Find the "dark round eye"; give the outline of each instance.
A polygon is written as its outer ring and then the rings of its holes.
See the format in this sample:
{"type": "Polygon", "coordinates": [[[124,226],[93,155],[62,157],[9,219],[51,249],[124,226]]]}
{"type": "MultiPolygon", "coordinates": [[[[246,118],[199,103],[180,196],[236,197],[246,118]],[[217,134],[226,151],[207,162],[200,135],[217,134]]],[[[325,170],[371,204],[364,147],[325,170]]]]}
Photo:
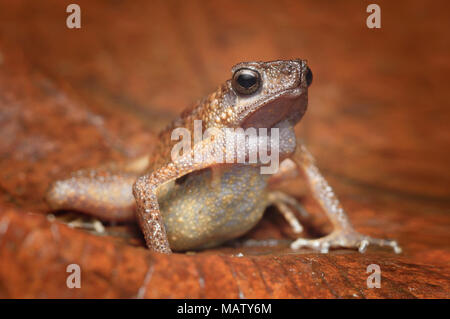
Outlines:
{"type": "Polygon", "coordinates": [[[243,68],[236,71],[233,76],[232,83],[233,89],[238,93],[245,95],[249,95],[257,91],[260,86],[261,82],[260,76],[258,72],[251,69],[243,68]]]}
{"type": "Polygon", "coordinates": [[[313,78],[313,74],[310,68],[308,67],[307,66],[307,70],[305,78],[306,78],[306,82],[308,87],[311,85],[313,78]]]}

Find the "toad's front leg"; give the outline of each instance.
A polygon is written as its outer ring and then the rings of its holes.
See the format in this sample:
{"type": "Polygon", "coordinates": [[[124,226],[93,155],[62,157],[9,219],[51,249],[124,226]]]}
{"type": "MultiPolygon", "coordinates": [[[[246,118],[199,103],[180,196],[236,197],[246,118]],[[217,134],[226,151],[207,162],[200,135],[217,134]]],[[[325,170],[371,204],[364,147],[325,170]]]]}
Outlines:
{"type": "Polygon", "coordinates": [[[160,186],[166,183],[195,171],[209,167],[217,162],[217,150],[221,148],[221,138],[216,138],[214,143],[207,139],[195,145],[192,150],[160,168],[148,174],[142,176],[138,178],[133,186],[133,192],[136,202],[137,215],[140,227],[143,233],[148,248],[158,252],[169,254],[172,252],[169,243],[162,215],[160,211],[157,199],[157,191],[160,186]]]}
{"type": "Polygon", "coordinates": [[[310,239],[299,238],[291,244],[291,249],[298,249],[302,247],[309,247],[326,253],[330,247],[337,247],[356,248],[363,253],[369,244],[380,246],[388,246],[393,248],[396,253],[400,253],[402,249],[398,246],[397,242],[383,239],[374,238],[358,233],[351,225],[347,215],[341,205],[333,191],[319,171],[315,164],[313,158],[304,145],[299,144],[294,155],[294,159],[297,164],[303,171],[307,179],[313,195],[327,215],[334,226],[333,232],[327,236],[317,239],[308,240],[310,239]]]}

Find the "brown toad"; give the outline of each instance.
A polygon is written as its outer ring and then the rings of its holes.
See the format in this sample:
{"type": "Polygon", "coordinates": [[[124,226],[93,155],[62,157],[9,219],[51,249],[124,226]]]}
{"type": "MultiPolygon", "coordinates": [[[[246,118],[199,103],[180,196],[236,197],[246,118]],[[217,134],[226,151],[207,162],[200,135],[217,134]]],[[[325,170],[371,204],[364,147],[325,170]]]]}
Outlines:
{"type": "Polygon", "coordinates": [[[292,208],[302,213],[301,207],[295,199],[280,192],[270,192],[267,186],[273,181],[295,176],[299,170],[303,172],[314,196],[332,222],[334,229],[332,233],[319,239],[298,239],[291,244],[291,248],[307,247],[327,252],[330,247],[341,247],[356,248],[363,252],[368,244],[389,246],[400,252],[397,242],[368,237],[356,232],[350,224],[347,216],[329,185],[319,172],[310,153],[295,137],[294,128],[306,111],[308,98],[308,88],[312,80],[312,73],[304,60],[239,63],[232,68],[232,79],[225,82],[214,92],[185,112],[160,134],[159,143],[152,155],[134,160],[125,165],[112,165],[76,172],[68,179],[57,181],[52,185],[47,195],[47,200],[53,209],[68,209],[82,211],[106,220],[123,221],[137,217],[148,247],[153,250],[165,253],[211,247],[242,235],[251,229],[261,218],[266,206],[275,205],[297,233],[301,232],[302,228],[292,208]],[[230,136],[236,141],[239,132],[248,128],[268,129],[267,144],[275,148],[281,168],[273,175],[260,173],[264,162],[258,157],[257,162],[249,163],[251,144],[260,147],[259,141],[248,135],[234,148],[227,147],[230,136]],[[191,149],[173,157],[174,142],[171,137],[175,129],[182,128],[195,134],[195,120],[200,121],[204,129],[216,128],[212,136],[195,141],[191,149]],[[238,162],[239,156],[248,162],[238,162]],[[273,138],[276,131],[278,139],[273,138]],[[199,155],[201,160],[194,159],[199,155]]]}

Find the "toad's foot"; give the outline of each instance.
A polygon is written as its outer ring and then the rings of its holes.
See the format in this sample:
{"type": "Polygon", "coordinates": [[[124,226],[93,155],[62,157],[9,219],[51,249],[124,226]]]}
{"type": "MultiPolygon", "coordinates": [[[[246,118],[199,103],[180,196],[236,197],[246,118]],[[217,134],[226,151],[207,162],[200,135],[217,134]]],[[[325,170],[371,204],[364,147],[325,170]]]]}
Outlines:
{"type": "Polygon", "coordinates": [[[298,249],[301,247],[307,247],[315,249],[325,253],[332,247],[358,248],[361,253],[364,252],[369,244],[380,246],[389,246],[393,248],[396,253],[400,253],[401,249],[395,241],[373,238],[356,232],[350,223],[347,215],[333,191],[314,163],[314,159],[303,144],[299,144],[296,150],[294,157],[296,162],[303,171],[308,181],[311,190],[314,197],[327,215],[334,227],[334,231],[330,234],[322,238],[316,239],[307,239],[299,238],[291,244],[291,249],[298,249]]]}
{"type": "Polygon", "coordinates": [[[329,249],[335,247],[354,248],[358,248],[360,253],[364,253],[366,250],[368,245],[383,246],[387,246],[392,247],[395,253],[401,253],[402,250],[396,241],[374,238],[364,235],[352,230],[348,231],[337,230],[324,237],[316,239],[308,239],[300,238],[291,243],[291,248],[295,250],[305,247],[320,251],[322,253],[328,253],[329,249]]]}
{"type": "MultiPolygon", "coordinates": [[[[80,216],[74,213],[68,213],[58,217],[58,220],[66,224],[71,228],[77,228],[86,230],[94,233],[100,235],[106,234],[106,230],[105,227],[101,221],[95,218],[87,216],[80,216]]],[[[50,221],[54,221],[56,218],[54,214],[49,214],[46,218],[50,221]]]]}

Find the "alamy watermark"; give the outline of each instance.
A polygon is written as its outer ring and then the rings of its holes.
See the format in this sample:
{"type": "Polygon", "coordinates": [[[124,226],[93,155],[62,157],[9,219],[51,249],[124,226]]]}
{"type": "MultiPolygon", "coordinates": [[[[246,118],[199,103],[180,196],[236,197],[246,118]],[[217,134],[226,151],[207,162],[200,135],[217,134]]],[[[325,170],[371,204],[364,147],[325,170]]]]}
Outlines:
{"type": "Polygon", "coordinates": [[[66,286],[71,289],[76,288],[81,288],[81,269],[79,265],[77,264],[69,264],[66,268],[66,272],[70,273],[66,280],[66,286]]]}
{"type": "Polygon", "coordinates": [[[198,164],[213,159],[215,163],[241,163],[256,164],[260,165],[260,170],[261,174],[273,174],[277,172],[279,168],[280,136],[280,128],[271,128],[270,131],[266,128],[258,128],[250,127],[245,129],[241,128],[224,128],[210,127],[203,132],[201,120],[194,120],[193,143],[190,129],[181,127],[173,130],[171,136],[171,140],[181,140],[172,147],[171,156],[173,162],[182,157],[198,164]],[[206,151],[203,149],[196,150],[194,145],[200,145],[201,142],[210,143],[211,147],[206,151]]]}
{"type": "Polygon", "coordinates": [[[76,28],[77,29],[81,28],[81,9],[79,5],[77,4],[69,4],[66,8],[66,12],[71,14],[69,14],[66,19],[66,24],[67,28],[72,29],[76,28]]]}
{"type": "Polygon", "coordinates": [[[369,4],[366,9],[367,13],[372,13],[367,17],[366,22],[366,24],[369,29],[377,28],[381,28],[381,9],[379,5],[377,4],[369,4]]]}
{"type": "Polygon", "coordinates": [[[371,273],[368,277],[366,282],[369,289],[376,288],[381,288],[381,269],[379,265],[375,264],[369,264],[366,270],[366,273],[371,273]]]}

